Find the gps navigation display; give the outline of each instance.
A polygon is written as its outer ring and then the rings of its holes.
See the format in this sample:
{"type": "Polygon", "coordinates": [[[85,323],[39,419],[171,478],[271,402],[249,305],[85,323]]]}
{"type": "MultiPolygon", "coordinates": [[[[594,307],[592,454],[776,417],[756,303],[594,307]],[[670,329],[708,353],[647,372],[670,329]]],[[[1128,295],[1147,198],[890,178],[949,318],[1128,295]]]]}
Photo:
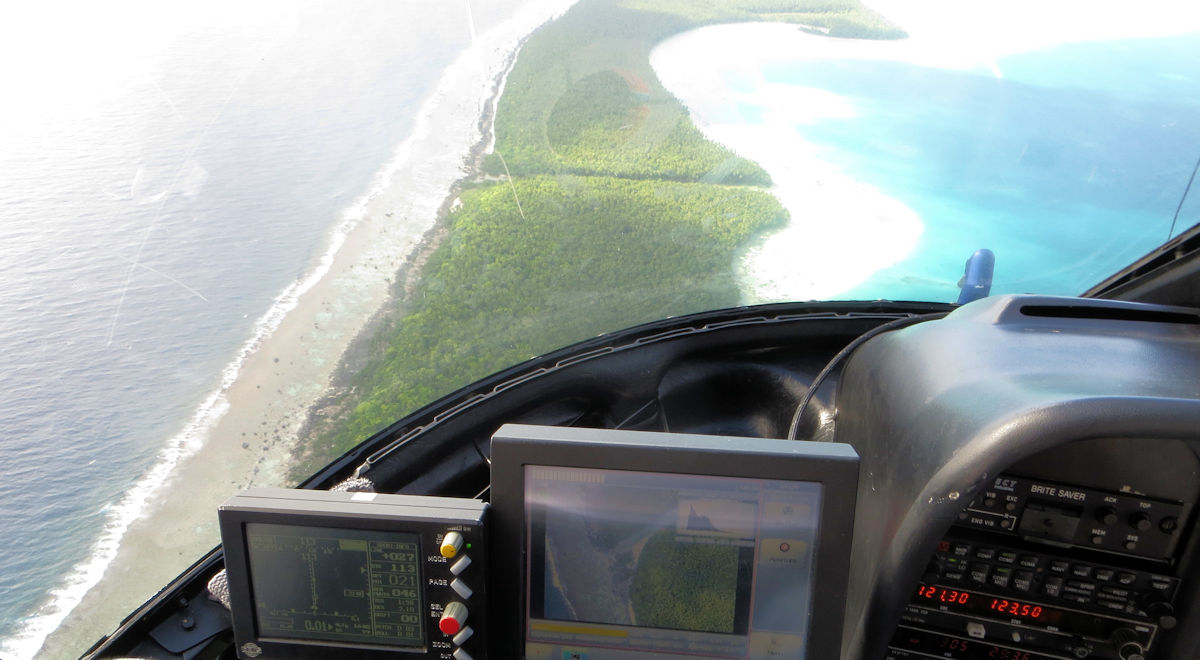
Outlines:
{"type": "Polygon", "coordinates": [[[380,531],[256,523],[246,525],[246,537],[258,635],[263,638],[289,639],[349,643],[398,649],[424,646],[418,535],[380,531]]]}
{"type": "Polygon", "coordinates": [[[818,533],[822,485],[810,482],[528,465],[525,469],[528,562],[526,654],[527,658],[649,658],[675,654],[717,658],[803,658],[810,617],[814,546],[818,533]]]}

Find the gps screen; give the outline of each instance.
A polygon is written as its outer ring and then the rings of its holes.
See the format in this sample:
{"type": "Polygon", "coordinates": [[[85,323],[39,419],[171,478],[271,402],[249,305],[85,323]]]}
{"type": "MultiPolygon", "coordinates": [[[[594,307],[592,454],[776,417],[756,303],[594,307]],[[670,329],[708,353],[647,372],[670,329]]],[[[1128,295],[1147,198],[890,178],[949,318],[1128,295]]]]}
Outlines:
{"type": "Polygon", "coordinates": [[[248,523],[245,530],[258,636],[264,639],[322,641],[401,649],[424,646],[419,564],[419,539],[418,535],[380,531],[256,523],[248,523]]]}
{"type": "Polygon", "coordinates": [[[661,473],[536,466],[525,466],[528,563],[526,658],[639,659],[684,654],[694,657],[743,658],[803,657],[811,605],[812,557],[819,529],[820,483],[661,473]]]}

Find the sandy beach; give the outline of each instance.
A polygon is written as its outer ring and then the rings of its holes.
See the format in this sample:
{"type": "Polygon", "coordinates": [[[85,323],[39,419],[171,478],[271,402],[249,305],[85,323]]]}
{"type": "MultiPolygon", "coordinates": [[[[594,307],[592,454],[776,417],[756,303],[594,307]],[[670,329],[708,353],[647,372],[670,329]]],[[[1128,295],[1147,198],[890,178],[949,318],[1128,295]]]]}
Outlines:
{"type": "Polygon", "coordinates": [[[903,42],[837,40],[806,34],[789,24],[756,23],[706,27],[671,38],[652,51],[651,62],[664,85],[686,105],[694,122],[708,138],[763,166],[773,178],[772,192],[791,214],[786,227],[764,236],[749,246],[735,267],[744,304],[789,300],[832,299],[908,255],[916,246],[924,227],[914,211],[868,184],[856,180],[822,158],[819,149],[805,140],[796,127],[830,119],[854,117],[855,107],[842,97],[822,90],[768,82],[760,74],[767,65],[807,58],[884,57],[903,42]],[[743,110],[750,106],[759,113],[753,122],[747,119],[743,110]],[[727,82],[731,79],[743,81],[735,92],[727,82]]]}
{"type": "Polygon", "coordinates": [[[60,628],[48,637],[36,657],[75,657],[220,540],[215,513],[218,504],[239,490],[254,485],[285,485],[288,468],[297,451],[297,439],[312,406],[327,392],[341,357],[390,298],[392,284],[431,233],[460,181],[472,175],[478,159],[491,144],[491,111],[519,45],[536,27],[567,10],[574,0],[542,0],[525,5],[513,18],[481,35],[444,73],[436,90],[424,105],[412,137],[399,147],[389,165],[378,174],[370,194],[349,210],[331,235],[324,258],[299,283],[284,293],[259,325],[275,326],[269,334],[244,346],[225,385],[197,411],[192,430],[174,439],[151,470],[116,507],[135,508],[140,514],[99,548],[93,569],[82,571],[79,580],[94,579],[96,583],[69,612],[62,612],[60,628]]]}
{"type": "MultiPolygon", "coordinates": [[[[803,138],[800,128],[825,120],[855,117],[856,109],[849,100],[824,90],[771,82],[764,78],[762,71],[817,60],[870,60],[900,62],[937,68],[980,72],[1004,78],[1000,57],[1070,42],[1163,35],[1164,27],[1149,14],[1131,17],[1114,3],[1089,4],[1070,2],[1054,5],[957,3],[944,0],[872,0],[868,4],[910,33],[907,39],[892,41],[834,39],[806,33],[793,26],[774,22],[708,26],[668,39],[653,50],[650,61],[663,84],[687,106],[693,120],[707,137],[762,165],[775,181],[772,191],[792,215],[788,225],[750,245],[736,266],[744,303],[838,298],[876,273],[905,259],[918,245],[925,227],[914,210],[868,183],[854,178],[823,157],[820,149],[803,138]]],[[[1198,8],[1169,1],[1172,8],[1185,7],[1193,17],[1200,17],[1198,8]]],[[[1192,27],[1176,23],[1166,29],[1186,33],[1192,27]]],[[[944,286],[950,299],[958,292],[950,280],[944,286]]]]}

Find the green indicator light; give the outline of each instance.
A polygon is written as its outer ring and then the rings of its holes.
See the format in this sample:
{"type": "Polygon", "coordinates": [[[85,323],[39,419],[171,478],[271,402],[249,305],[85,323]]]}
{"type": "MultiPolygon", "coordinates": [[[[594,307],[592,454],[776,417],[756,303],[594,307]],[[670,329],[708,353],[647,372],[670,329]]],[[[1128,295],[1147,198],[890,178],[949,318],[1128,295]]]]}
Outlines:
{"type": "Polygon", "coordinates": [[[466,546],[469,550],[472,546],[472,544],[471,543],[467,543],[466,546]]]}

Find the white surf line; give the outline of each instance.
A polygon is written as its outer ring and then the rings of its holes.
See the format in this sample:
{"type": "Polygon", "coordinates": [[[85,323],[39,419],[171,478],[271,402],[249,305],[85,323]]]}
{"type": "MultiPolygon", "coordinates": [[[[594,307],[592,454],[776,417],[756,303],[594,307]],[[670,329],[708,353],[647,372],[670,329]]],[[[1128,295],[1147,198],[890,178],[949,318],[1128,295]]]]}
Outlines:
{"type": "MultiPolygon", "coordinates": [[[[350,232],[365,217],[370,201],[392,189],[401,166],[412,165],[414,143],[439,137],[432,120],[445,115],[445,109],[462,105],[454,93],[460,85],[476,93],[481,111],[497,77],[506,70],[507,57],[534,29],[566,12],[577,0],[543,0],[528,4],[514,16],[486,33],[447,68],[435,91],[419,111],[413,134],[398,147],[395,155],[375,176],[375,185],[342,213],[342,219],[332,232],[327,249],[311,273],[286,288],[255,324],[253,334],[223,371],[220,386],[206,397],[182,431],[169,439],[154,464],[109,511],[108,519],[89,559],[74,567],[55,589],[50,590],[48,600],[31,615],[21,620],[19,632],[0,643],[0,654],[7,660],[22,660],[35,657],[47,638],[81,602],[86,593],[99,582],[119,550],[121,540],[132,523],[143,514],[152,497],[164,486],[179,463],[197,452],[207,439],[207,432],[228,411],[229,403],[225,394],[237,379],[247,358],[275,331],[304,294],[326,276],[350,232]]],[[[470,128],[462,134],[461,156],[447,163],[446,191],[430,205],[429,226],[436,220],[436,212],[452,183],[461,176],[461,163],[469,150],[482,138],[470,128]]],[[[477,128],[480,114],[466,119],[471,127],[477,128]]],[[[454,154],[444,154],[440,162],[454,154]]]]}

